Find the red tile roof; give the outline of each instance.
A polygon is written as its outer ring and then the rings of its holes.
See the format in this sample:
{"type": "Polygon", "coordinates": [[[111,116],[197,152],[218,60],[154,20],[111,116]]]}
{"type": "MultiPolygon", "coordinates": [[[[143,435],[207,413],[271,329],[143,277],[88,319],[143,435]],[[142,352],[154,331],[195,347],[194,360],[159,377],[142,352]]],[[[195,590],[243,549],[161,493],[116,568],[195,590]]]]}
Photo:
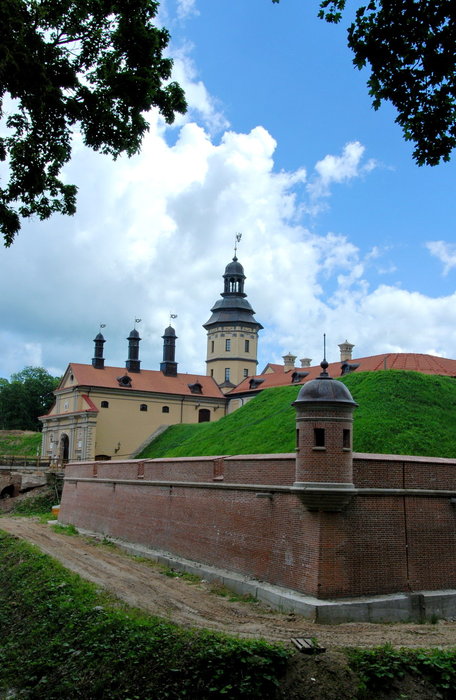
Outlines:
{"type": "MultiPolygon", "coordinates": [[[[170,394],[198,396],[192,393],[188,385],[191,384],[200,383],[202,388],[202,397],[223,398],[223,394],[212,377],[201,375],[179,373],[176,377],[166,376],[159,370],[142,370],[138,373],[134,372],[129,372],[123,367],[106,367],[102,369],[96,369],[92,365],[71,363],[69,368],[74,377],[74,385],[96,387],[111,389],[120,389],[127,392],[134,390],[170,394]],[[120,386],[117,378],[127,374],[131,379],[131,386],[120,386]]],[[[63,379],[57,391],[62,388],[63,379]]],[[[67,371],[65,377],[69,376],[67,371]]]]}
{"type": "MultiPolygon", "coordinates": [[[[426,354],[406,353],[385,353],[383,354],[349,360],[348,364],[360,364],[355,372],[376,371],[386,369],[406,370],[417,371],[422,373],[456,377],[456,360],[438,357],[426,354]]],[[[293,372],[308,372],[307,376],[297,383],[301,384],[317,377],[321,371],[320,365],[310,367],[298,368],[287,372],[283,371],[283,366],[267,364],[267,367],[274,368],[273,373],[265,373],[244,379],[237,387],[227,394],[228,397],[241,393],[279,386],[291,385],[293,372]],[[250,389],[250,379],[263,380],[255,389],[250,389]],[[282,371],[274,369],[280,367],[282,371]]],[[[330,376],[337,377],[341,375],[341,361],[330,363],[328,369],[330,376]]]]}

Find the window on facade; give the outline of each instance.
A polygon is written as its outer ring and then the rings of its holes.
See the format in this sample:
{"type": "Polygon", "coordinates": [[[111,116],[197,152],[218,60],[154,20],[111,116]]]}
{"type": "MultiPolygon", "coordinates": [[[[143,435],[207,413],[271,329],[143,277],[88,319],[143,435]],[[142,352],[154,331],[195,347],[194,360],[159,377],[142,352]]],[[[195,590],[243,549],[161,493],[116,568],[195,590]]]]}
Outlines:
{"type": "Polygon", "coordinates": [[[210,371],[210,376],[213,377],[214,375],[214,371],[212,368],[210,371]]]}
{"type": "Polygon", "coordinates": [[[162,413],[169,413],[170,411],[169,406],[163,406],[162,409],[162,413]]]}
{"type": "Polygon", "coordinates": [[[351,445],[351,431],[348,429],[343,429],[343,448],[350,449],[351,445]]]}
{"type": "Polygon", "coordinates": [[[225,342],[225,349],[226,351],[230,351],[231,349],[231,339],[226,339],[225,342]]]}
{"type": "Polygon", "coordinates": [[[245,352],[248,353],[249,351],[249,340],[245,340],[244,342],[245,346],[245,352]]]}
{"type": "Polygon", "coordinates": [[[230,368],[225,368],[225,381],[230,381],[230,368]]]}
{"type": "Polygon", "coordinates": [[[214,350],[215,342],[213,341],[211,341],[211,351],[213,354],[214,350]]]}
{"type": "Polygon", "coordinates": [[[317,447],[325,447],[325,429],[321,428],[314,428],[314,446],[317,447]]]}
{"type": "Polygon", "coordinates": [[[109,402],[104,400],[105,401],[101,401],[101,408],[108,408],[109,406],[109,402]]]}
{"type": "Polygon", "coordinates": [[[140,411],[147,411],[148,409],[148,408],[146,404],[141,404],[140,407],[140,411]]]}
{"type": "Polygon", "coordinates": [[[244,378],[246,378],[248,375],[248,369],[246,368],[244,368],[243,373],[244,378]]]}

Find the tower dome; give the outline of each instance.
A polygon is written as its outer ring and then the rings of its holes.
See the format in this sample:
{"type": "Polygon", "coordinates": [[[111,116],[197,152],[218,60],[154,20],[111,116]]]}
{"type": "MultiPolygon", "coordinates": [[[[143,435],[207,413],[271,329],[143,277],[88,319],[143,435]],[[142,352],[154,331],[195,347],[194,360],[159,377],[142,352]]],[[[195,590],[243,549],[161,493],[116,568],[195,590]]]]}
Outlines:
{"type": "Polygon", "coordinates": [[[258,333],[263,327],[254,317],[254,311],[246,297],[244,290],[244,282],[246,278],[243,267],[235,254],[231,262],[227,264],[223,275],[224,286],[221,298],[211,308],[212,315],[203,327],[207,330],[208,335],[207,356],[207,374],[213,377],[224,391],[230,390],[246,377],[256,374],[258,333]]]}

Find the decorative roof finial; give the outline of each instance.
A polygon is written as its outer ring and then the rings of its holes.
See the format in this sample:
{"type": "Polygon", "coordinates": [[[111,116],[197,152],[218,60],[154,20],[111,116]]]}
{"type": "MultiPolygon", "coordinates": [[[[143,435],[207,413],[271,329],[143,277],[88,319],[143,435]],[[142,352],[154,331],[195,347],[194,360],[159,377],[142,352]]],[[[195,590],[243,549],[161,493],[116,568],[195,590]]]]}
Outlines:
{"type": "Polygon", "coordinates": [[[323,353],[324,357],[320,365],[322,369],[322,372],[320,373],[320,377],[329,377],[329,375],[327,371],[326,371],[329,365],[329,364],[326,359],[326,335],[324,332],[323,337],[323,348],[324,352],[323,353]]]}
{"type": "Polygon", "coordinates": [[[136,324],[141,322],[143,320],[140,318],[135,318],[134,321],[134,328],[136,328],[136,324]]]}
{"type": "Polygon", "coordinates": [[[236,233],[235,236],[234,255],[233,261],[237,261],[237,245],[240,241],[242,237],[242,233],[236,233]]]}
{"type": "Polygon", "coordinates": [[[100,323],[99,326],[100,330],[106,327],[106,324],[102,323],[100,323]]]}

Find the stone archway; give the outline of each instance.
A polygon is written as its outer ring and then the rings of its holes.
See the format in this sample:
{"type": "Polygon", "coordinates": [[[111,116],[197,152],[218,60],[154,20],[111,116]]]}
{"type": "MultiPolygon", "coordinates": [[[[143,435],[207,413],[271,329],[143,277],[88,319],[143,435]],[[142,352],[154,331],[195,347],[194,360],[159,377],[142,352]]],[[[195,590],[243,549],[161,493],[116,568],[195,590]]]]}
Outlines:
{"type": "Polygon", "coordinates": [[[60,463],[69,461],[69,438],[67,434],[63,433],[60,438],[59,451],[59,461],[60,463]]]}

